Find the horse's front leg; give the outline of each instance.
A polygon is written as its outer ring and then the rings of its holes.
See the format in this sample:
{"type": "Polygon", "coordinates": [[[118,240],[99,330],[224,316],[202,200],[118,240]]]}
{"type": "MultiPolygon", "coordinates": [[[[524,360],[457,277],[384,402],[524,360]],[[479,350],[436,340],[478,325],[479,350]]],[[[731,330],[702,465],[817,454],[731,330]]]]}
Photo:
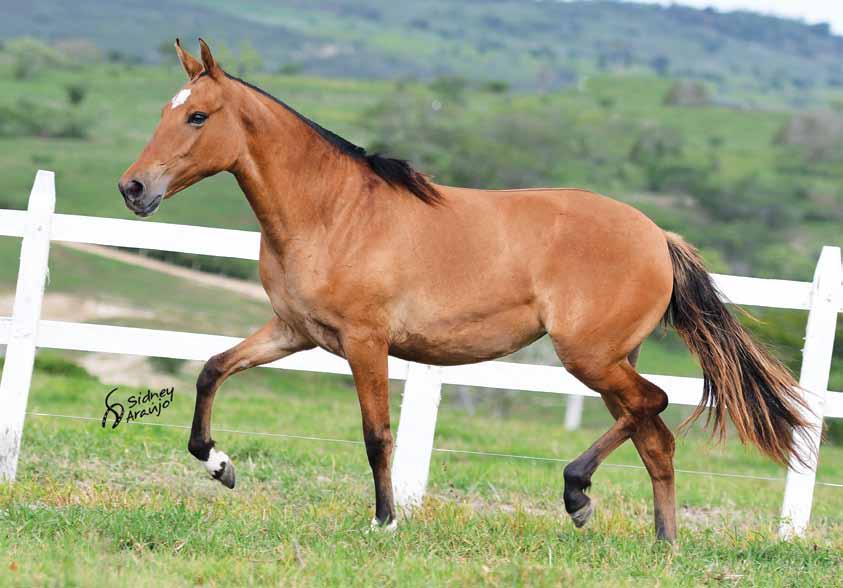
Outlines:
{"type": "Polygon", "coordinates": [[[225,379],[240,371],[276,360],[301,350],[314,347],[309,341],[275,316],[257,331],[232,348],[213,357],[207,361],[197,381],[197,389],[195,409],[188,448],[191,454],[201,461],[211,476],[229,488],[233,488],[235,484],[234,468],[228,456],[223,452],[215,448],[210,433],[210,427],[213,402],[216,392],[225,379]]]}
{"type": "Polygon", "coordinates": [[[352,370],[361,410],[364,439],[369,463],[373,473],[376,498],[375,517],[372,521],[372,528],[382,527],[391,530],[396,528],[396,522],[390,468],[393,445],[393,439],[390,427],[388,379],[388,347],[386,341],[376,336],[358,334],[343,336],[343,348],[352,370]]]}

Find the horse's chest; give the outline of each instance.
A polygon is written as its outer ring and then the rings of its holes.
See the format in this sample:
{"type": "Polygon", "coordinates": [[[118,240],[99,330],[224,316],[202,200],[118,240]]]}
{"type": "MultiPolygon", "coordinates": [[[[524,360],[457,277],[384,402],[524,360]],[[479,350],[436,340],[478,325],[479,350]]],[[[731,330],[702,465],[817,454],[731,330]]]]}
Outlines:
{"type": "Polygon", "coordinates": [[[331,303],[332,297],[325,295],[324,281],[317,278],[305,279],[296,276],[291,272],[279,272],[266,275],[262,270],[261,275],[262,281],[276,315],[309,339],[315,344],[340,356],[344,355],[342,348],[337,318],[338,310],[331,303]]]}

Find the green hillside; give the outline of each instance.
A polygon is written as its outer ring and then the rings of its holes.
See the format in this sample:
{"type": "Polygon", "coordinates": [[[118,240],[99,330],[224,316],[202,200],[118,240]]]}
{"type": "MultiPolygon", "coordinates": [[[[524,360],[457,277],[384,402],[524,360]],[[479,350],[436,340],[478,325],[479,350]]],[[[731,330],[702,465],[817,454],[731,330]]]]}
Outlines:
{"type": "MultiPolygon", "coordinates": [[[[543,93],[523,93],[455,78],[438,78],[430,83],[340,80],[288,75],[253,74],[249,79],[354,142],[407,158],[442,183],[492,188],[550,185],[588,187],[639,206],[666,229],[678,231],[705,249],[713,268],[763,276],[809,279],[821,245],[839,242],[839,224],[843,216],[843,162],[834,148],[818,150],[779,138],[793,119],[804,115],[787,111],[751,111],[714,105],[693,107],[664,104],[674,82],[653,77],[605,76],[591,78],[578,87],[543,93]]],[[[16,54],[0,50],[0,171],[5,179],[1,204],[23,208],[36,167],[57,171],[59,211],[118,217],[129,217],[115,186],[117,178],[138,154],[154,128],[162,105],[184,81],[179,67],[108,64],[42,66],[27,79],[15,79],[16,54]],[[71,94],[81,95],[73,105],[71,94]]],[[[153,220],[251,229],[257,225],[232,177],[224,175],[204,181],[168,202],[153,220]]]]}
{"type": "Polygon", "coordinates": [[[429,79],[446,74],[481,80],[500,80],[519,88],[545,89],[573,85],[584,76],[609,72],[633,72],[703,79],[717,85],[724,100],[746,102],[775,96],[795,104],[821,100],[825,90],[843,85],[843,39],[832,35],[826,25],[808,26],[802,23],[748,13],[723,14],[676,6],[664,7],[621,2],[527,2],[519,0],[428,1],[398,3],[387,0],[334,0],[330,2],[252,0],[234,3],[217,0],[81,0],[70,3],[53,0],[34,0],[24,3],[1,0],[0,39],[29,34],[52,42],[89,38],[113,59],[129,57],[146,61],[163,59],[158,47],[178,36],[191,39],[199,35],[228,47],[224,64],[242,56],[252,65],[258,61],[265,70],[293,69],[329,77],[429,79]]]}

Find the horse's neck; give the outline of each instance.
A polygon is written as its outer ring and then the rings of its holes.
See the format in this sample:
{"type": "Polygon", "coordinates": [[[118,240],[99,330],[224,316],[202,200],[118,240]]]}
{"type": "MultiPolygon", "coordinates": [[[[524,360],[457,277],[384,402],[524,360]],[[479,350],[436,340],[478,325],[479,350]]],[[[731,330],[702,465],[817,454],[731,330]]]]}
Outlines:
{"type": "Polygon", "coordinates": [[[250,138],[251,149],[232,171],[255,214],[265,238],[280,253],[287,241],[313,236],[315,232],[325,232],[338,222],[342,211],[359,198],[364,179],[356,163],[338,152],[307,128],[292,127],[292,134],[287,120],[287,128],[282,130],[262,127],[261,136],[250,138]],[[273,144],[274,137],[283,137],[284,145],[273,144]]]}

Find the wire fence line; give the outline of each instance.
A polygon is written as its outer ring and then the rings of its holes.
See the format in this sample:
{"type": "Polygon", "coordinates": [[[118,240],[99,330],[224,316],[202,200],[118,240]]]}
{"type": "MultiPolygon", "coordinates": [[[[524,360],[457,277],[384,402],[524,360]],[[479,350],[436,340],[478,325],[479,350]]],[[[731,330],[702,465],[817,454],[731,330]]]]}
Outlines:
{"type": "MultiPolygon", "coordinates": [[[[240,435],[353,445],[364,445],[363,441],[337,438],[244,430],[221,427],[214,427],[215,431],[240,435]]],[[[539,462],[568,463],[576,458],[561,458],[542,456],[535,456],[474,450],[434,447],[433,451],[441,453],[510,459],[539,462]]],[[[785,477],[765,476],[741,473],[721,472],[675,468],[676,473],[701,476],[776,482],[786,482],[785,477]]],[[[27,416],[58,418],[72,420],[102,422],[102,417],[96,417],[27,411],[27,416]]],[[[128,425],[134,425],[175,429],[190,430],[190,426],[170,423],[136,422],[129,422],[128,425]]],[[[644,470],[643,465],[623,464],[605,462],[600,466],[610,468],[644,470]]],[[[826,487],[843,488],[843,483],[816,481],[817,485],[826,487]]]]}

